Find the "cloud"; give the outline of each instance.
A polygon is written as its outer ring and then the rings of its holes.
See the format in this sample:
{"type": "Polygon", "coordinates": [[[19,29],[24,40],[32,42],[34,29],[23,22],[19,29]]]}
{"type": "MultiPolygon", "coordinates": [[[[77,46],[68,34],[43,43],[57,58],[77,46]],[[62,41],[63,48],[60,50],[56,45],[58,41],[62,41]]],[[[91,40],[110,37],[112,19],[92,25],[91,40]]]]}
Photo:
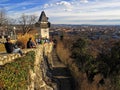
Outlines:
{"type": "Polygon", "coordinates": [[[59,2],[61,3],[56,3],[57,5],[61,5],[65,7],[65,9],[63,10],[68,11],[72,11],[72,7],[71,3],[64,1],[59,2]]]}
{"type": "Polygon", "coordinates": [[[56,2],[52,4],[50,3],[51,4],[46,4],[44,5],[44,9],[52,7],[56,8],[57,7],[61,8],[62,10],[64,7],[64,11],[71,11],[72,10],[72,6],[70,2],[64,1],[58,1],[60,2],[56,2]]]}
{"type": "Polygon", "coordinates": [[[106,0],[98,1],[94,1],[96,2],[91,1],[90,3],[90,1],[87,3],[81,3],[80,1],[76,0],[73,1],[75,2],[69,2],[72,6],[72,10],[70,12],[66,12],[64,11],[60,8],[58,8],[54,6],[54,8],[51,7],[51,8],[46,9],[48,16],[50,16],[50,20],[54,23],[77,23],[81,24],[84,23],[95,24],[93,23],[98,24],[105,24],[109,23],[107,24],[112,24],[111,20],[112,22],[113,20],[113,24],[117,24],[119,23],[120,25],[120,16],[119,18],[120,14],[120,9],[119,11],[120,6],[118,5],[120,5],[120,1],[118,0],[104,1],[106,0]],[[107,23],[104,23],[104,19],[105,21],[107,23]]]}
{"type": "Polygon", "coordinates": [[[44,7],[44,8],[48,8],[50,5],[49,4],[45,4],[44,7]]]}
{"type": "Polygon", "coordinates": [[[84,3],[88,3],[88,0],[79,0],[84,3]]]}
{"type": "Polygon", "coordinates": [[[120,20],[120,0],[63,0],[49,0],[43,3],[42,5],[41,1],[35,0],[34,2],[30,0],[26,2],[26,1],[12,5],[8,3],[6,4],[0,4],[6,7],[10,16],[18,17],[23,13],[32,15],[30,14],[33,14],[39,16],[42,10],[45,10],[46,14],[53,23],[86,23],[94,23],[94,22],[99,24],[101,21],[101,23],[103,22],[104,24],[103,20],[106,20],[106,22],[111,21],[113,21],[119,23],[117,20],[120,20]],[[27,6],[30,6],[30,8],[27,8],[27,6]],[[21,10],[16,10],[18,8],[21,10]],[[100,22],[98,22],[99,20],[100,22]],[[32,6],[34,7],[31,7],[32,6]]]}

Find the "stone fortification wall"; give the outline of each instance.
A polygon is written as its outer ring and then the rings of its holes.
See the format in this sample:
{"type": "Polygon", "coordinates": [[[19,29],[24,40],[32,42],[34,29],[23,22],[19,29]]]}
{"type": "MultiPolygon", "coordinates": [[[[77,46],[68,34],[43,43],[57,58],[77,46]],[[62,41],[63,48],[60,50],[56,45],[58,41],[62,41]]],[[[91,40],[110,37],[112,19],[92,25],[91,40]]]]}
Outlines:
{"type": "Polygon", "coordinates": [[[52,50],[52,43],[46,43],[46,44],[39,46],[37,50],[36,48],[36,57],[34,65],[34,70],[35,76],[34,77],[35,81],[34,79],[35,84],[34,82],[34,88],[37,90],[53,90],[53,88],[48,85],[47,84],[44,80],[43,75],[45,75],[46,72],[43,72],[41,68],[45,68],[46,67],[41,67],[41,64],[44,60],[44,56],[43,58],[44,55],[42,54],[46,53],[50,53],[52,50]]]}
{"type": "MultiPolygon", "coordinates": [[[[22,57],[21,56],[21,55],[17,53],[7,54],[9,53],[3,52],[5,53],[1,53],[0,56],[0,65],[6,65],[4,64],[9,63],[13,61],[14,61],[14,59],[22,57]]],[[[34,51],[36,49],[25,49],[24,48],[23,53],[26,53],[30,51],[34,51]]]]}
{"type": "MultiPolygon", "coordinates": [[[[26,53],[30,51],[35,51],[35,56],[36,54],[35,59],[34,66],[34,70],[31,70],[30,68],[29,73],[30,84],[28,86],[28,90],[53,90],[53,88],[46,84],[46,83],[43,78],[43,75],[44,71],[43,73],[40,67],[42,66],[40,66],[42,61],[44,61],[43,53],[44,53],[46,54],[51,52],[52,50],[52,46],[53,44],[51,43],[47,43],[43,45],[38,45],[37,48],[31,49],[24,49],[23,52],[26,53]]],[[[1,54],[0,55],[0,66],[5,65],[7,63],[14,62],[14,59],[22,57],[18,54],[16,53],[11,54],[3,53],[1,54]]],[[[42,68],[44,68],[43,66],[42,68]]]]}

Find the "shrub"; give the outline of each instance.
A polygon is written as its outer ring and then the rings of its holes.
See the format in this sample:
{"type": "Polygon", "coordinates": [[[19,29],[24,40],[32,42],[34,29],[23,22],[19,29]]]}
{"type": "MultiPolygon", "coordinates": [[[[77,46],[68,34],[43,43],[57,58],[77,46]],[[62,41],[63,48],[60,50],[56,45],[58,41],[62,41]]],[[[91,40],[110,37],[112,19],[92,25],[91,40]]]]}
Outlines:
{"type": "Polygon", "coordinates": [[[69,39],[64,38],[64,40],[59,42],[58,43],[57,48],[57,52],[61,60],[67,65],[68,65],[74,77],[78,83],[79,86],[78,86],[80,90],[83,89],[81,86],[87,87],[87,85],[90,85],[91,89],[85,89],[88,90],[98,90],[99,87],[99,90],[120,90],[120,42],[116,43],[111,46],[107,45],[109,44],[108,41],[105,45],[105,43],[101,44],[101,42],[100,42],[96,44],[96,42],[92,44],[91,43],[93,41],[89,42],[86,39],[81,38],[72,40],[74,37],[71,38],[67,38],[69,39]],[[94,54],[90,52],[95,52],[93,51],[95,50],[91,51],[91,45],[93,49],[94,48],[98,50],[98,52],[94,58],[94,54]],[[97,89],[93,89],[92,86],[95,86],[96,88],[97,89]],[[88,43],[90,43],[89,46],[88,43]],[[100,48],[98,46],[99,44],[100,48]],[[87,81],[86,79],[87,77],[87,81]]]}
{"type": "Polygon", "coordinates": [[[4,44],[0,44],[0,52],[2,52],[6,51],[4,44]]]}
{"type": "Polygon", "coordinates": [[[22,45],[22,48],[26,48],[27,42],[31,36],[33,41],[34,40],[34,36],[30,34],[26,34],[23,36],[19,36],[18,38],[18,42],[16,42],[20,45],[22,45]]]}

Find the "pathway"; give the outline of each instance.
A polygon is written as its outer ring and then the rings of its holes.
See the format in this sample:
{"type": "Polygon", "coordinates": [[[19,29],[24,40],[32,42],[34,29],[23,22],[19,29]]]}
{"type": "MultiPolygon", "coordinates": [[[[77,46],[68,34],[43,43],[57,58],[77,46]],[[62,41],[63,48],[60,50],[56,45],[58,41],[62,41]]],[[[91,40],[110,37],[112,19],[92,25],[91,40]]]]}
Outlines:
{"type": "Polygon", "coordinates": [[[49,56],[48,59],[45,59],[47,63],[49,70],[48,68],[49,72],[46,72],[50,74],[48,75],[51,79],[51,83],[57,83],[57,89],[54,90],[75,90],[74,80],[71,75],[70,71],[67,66],[64,65],[60,60],[57,55],[55,50],[53,50],[52,55],[48,55],[53,57],[51,59],[51,61],[49,56]]]}

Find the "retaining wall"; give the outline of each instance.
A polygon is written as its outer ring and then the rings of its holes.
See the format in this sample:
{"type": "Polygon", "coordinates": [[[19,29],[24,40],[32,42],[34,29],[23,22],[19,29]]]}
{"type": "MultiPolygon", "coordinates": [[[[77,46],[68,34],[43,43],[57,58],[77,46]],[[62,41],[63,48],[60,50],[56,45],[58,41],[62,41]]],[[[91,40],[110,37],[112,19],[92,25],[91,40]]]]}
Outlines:
{"type": "MultiPolygon", "coordinates": [[[[23,52],[26,53],[30,51],[35,51],[35,62],[33,63],[34,65],[34,70],[31,70],[30,68],[29,73],[30,84],[28,86],[28,90],[53,90],[53,88],[46,84],[44,80],[42,74],[43,76],[44,71],[43,73],[40,67],[42,61],[44,61],[43,54],[44,53],[46,54],[51,52],[52,50],[52,48],[53,44],[51,43],[47,43],[43,45],[38,45],[37,48],[29,49],[24,49],[23,52]]],[[[19,55],[21,54],[16,53],[8,54],[4,52],[5,53],[1,53],[0,56],[0,66],[2,66],[6,64],[7,63],[15,62],[13,61],[17,58],[24,57],[19,55]]]]}

